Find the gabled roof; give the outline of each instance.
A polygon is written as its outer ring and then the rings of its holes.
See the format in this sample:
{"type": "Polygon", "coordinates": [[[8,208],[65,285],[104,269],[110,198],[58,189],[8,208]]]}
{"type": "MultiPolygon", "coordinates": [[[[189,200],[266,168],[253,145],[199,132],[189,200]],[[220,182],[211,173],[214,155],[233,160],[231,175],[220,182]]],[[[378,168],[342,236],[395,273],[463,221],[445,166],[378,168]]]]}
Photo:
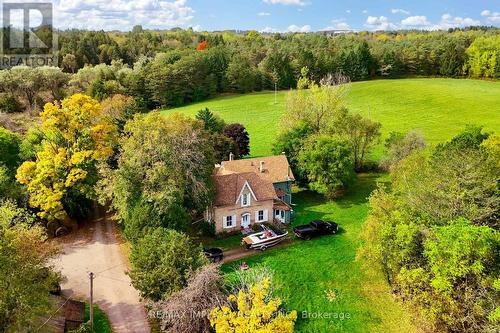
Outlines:
{"type": "Polygon", "coordinates": [[[261,178],[272,183],[282,182],[294,180],[294,176],[292,172],[287,159],[285,155],[276,155],[278,156],[273,156],[227,161],[222,162],[221,166],[217,169],[216,174],[219,175],[225,175],[251,172],[256,174],[261,178]],[[263,162],[263,172],[260,171],[261,162],[263,162]]]}
{"type": "Polygon", "coordinates": [[[277,199],[273,184],[260,177],[253,172],[249,172],[245,173],[241,173],[224,175],[215,175],[214,180],[216,188],[216,195],[214,201],[214,206],[225,206],[234,205],[241,193],[243,187],[247,184],[257,200],[259,201],[277,199]]]}

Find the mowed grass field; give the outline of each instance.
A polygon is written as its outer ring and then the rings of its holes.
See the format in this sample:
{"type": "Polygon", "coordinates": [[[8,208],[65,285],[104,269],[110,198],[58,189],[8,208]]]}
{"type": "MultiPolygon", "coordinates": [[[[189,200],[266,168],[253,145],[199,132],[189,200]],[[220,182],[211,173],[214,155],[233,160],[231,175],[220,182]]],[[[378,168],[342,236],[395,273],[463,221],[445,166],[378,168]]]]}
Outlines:
{"type": "MultiPolygon", "coordinates": [[[[272,269],[275,274],[273,283],[276,288],[276,293],[282,297],[287,309],[295,309],[298,313],[298,320],[296,324],[296,332],[312,333],[359,332],[409,333],[416,331],[411,322],[411,317],[391,295],[388,286],[379,270],[372,267],[363,270],[361,262],[356,259],[356,253],[360,243],[360,235],[368,210],[367,198],[380,182],[388,181],[388,175],[370,174],[360,174],[357,182],[346,194],[343,198],[335,202],[325,201],[324,197],[309,191],[301,190],[294,194],[293,199],[296,205],[297,217],[291,224],[296,225],[303,224],[315,219],[323,219],[336,221],[341,229],[339,234],[325,236],[308,241],[296,240],[290,245],[282,248],[271,249],[256,256],[245,259],[251,268],[262,264],[272,269]]],[[[240,262],[224,265],[224,270],[229,274],[239,267],[240,262]]]]}
{"type": "MultiPolygon", "coordinates": [[[[423,78],[418,79],[378,80],[352,83],[347,105],[351,111],[358,112],[382,123],[382,131],[385,136],[392,131],[408,131],[414,129],[424,134],[428,143],[435,144],[449,139],[468,124],[484,125],[486,130],[500,132],[500,82],[458,79],[423,78]]],[[[164,113],[179,112],[194,116],[198,110],[207,107],[224,118],[228,122],[240,122],[246,126],[251,138],[251,156],[263,156],[270,155],[273,141],[281,129],[280,120],[285,110],[287,91],[278,92],[276,105],[274,101],[274,92],[268,92],[226,96],[175,109],[165,110],[164,113]]],[[[380,157],[381,149],[377,149],[375,158],[380,157]]]]}
{"type": "MultiPolygon", "coordinates": [[[[271,268],[275,273],[276,293],[284,299],[286,308],[296,310],[299,316],[295,331],[325,333],[338,332],[419,332],[412,324],[411,313],[395,301],[381,272],[377,267],[363,267],[363,263],[355,257],[361,242],[360,234],[369,211],[367,198],[380,182],[388,183],[389,175],[373,174],[360,174],[356,182],[341,199],[334,202],[328,201],[322,196],[306,190],[297,190],[293,197],[297,217],[292,224],[299,225],[319,218],[338,222],[342,232],[333,236],[326,236],[306,242],[297,240],[288,246],[269,250],[256,256],[245,259],[251,267],[262,264],[271,268]]],[[[405,131],[416,129],[423,133],[430,144],[436,144],[451,138],[468,124],[483,125],[486,130],[500,132],[500,82],[444,79],[406,79],[402,80],[384,80],[353,83],[348,99],[348,106],[351,111],[361,113],[381,122],[384,136],[391,131],[405,131]]],[[[272,143],[280,129],[279,122],[285,110],[286,92],[279,92],[276,105],[272,91],[238,96],[227,96],[164,112],[181,112],[194,116],[199,109],[207,107],[220,115],[228,122],[240,122],[246,126],[250,134],[252,156],[270,155],[272,143]]],[[[222,266],[228,274],[238,267],[239,262],[222,266]]],[[[383,150],[379,147],[374,157],[378,158],[383,150]]]]}

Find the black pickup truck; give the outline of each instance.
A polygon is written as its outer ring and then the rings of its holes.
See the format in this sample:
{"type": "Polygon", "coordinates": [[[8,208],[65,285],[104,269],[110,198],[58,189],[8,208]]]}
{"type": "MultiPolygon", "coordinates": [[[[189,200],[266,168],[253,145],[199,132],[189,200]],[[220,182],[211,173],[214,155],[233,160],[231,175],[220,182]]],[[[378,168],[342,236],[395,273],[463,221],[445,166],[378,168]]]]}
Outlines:
{"type": "Polygon", "coordinates": [[[319,220],[316,220],[309,223],[309,224],[297,226],[293,228],[294,233],[297,237],[305,240],[309,240],[314,237],[327,234],[336,234],[338,230],[338,226],[336,223],[319,220]]]}

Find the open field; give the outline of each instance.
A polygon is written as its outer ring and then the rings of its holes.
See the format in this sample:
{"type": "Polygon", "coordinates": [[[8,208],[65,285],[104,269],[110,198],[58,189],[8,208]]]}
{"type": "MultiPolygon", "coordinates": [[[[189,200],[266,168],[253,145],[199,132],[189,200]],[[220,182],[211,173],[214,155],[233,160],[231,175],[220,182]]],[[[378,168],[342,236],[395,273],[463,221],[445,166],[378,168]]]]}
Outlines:
{"type": "MultiPolygon", "coordinates": [[[[297,205],[297,218],[293,221],[293,225],[302,224],[318,218],[337,221],[342,231],[336,235],[326,236],[308,241],[295,240],[291,245],[282,248],[272,249],[244,260],[251,266],[262,264],[269,266],[275,273],[275,282],[278,294],[284,298],[287,308],[298,310],[299,318],[296,327],[296,332],[414,332],[409,316],[393,298],[389,292],[388,287],[380,272],[373,268],[366,271],[361,269],[361,263],[355,259],[357,249],[360,244],[360,235],[368,210],[367,198],[379,181],[387,181],[388,177],[375,174],[359,175],[359,180],[344,197],[336,202],[328,202],[321,196],[308,191],[301,191],[295,194],[294,200],[297,205]],[[310,314],[325,313],[349,315],[350,319],[302,319],[303,310],[310,314]],[[326,291],[333,291],[336,299],[328,300],[326,291]]],[[[224,265],[224,270],[229,273],[237,267],[240,262],[224,265]]]]}
{"type": "MultiPolygon", "coordinates": [[[[379,182],[389,182],[388,175],[363,174],[342,198],[334,202],[326,201],[323,196],[304,190],[295,193],[293,201],[296,205],[297,218],[293,221],[293,225],[303,224],[313,219],[321,218],[338,222],[342,230],[339,235],[327,236],[307,242],[297,241],[283,248],[273,249],[246,259],[250,266],[265,264],[275,272],[275,281],[278,294],[283,297],[287,308],[298,310],[297,332],[417,332],[411,323],[411,316],[393,297],[380,271],[375,266],[364,270],[361,262],[356,260],[356,252],[360,245],[360,234],[369,209],[367,199],[379,182]],[[303,318],[304,311],[311,316],[326,314],[332,316],[349,315],[350,319],[303,318]]],[[[406,131],[415,129],[423,133],[430,144],[436,144],[451,138],[468,124],[484,125],[486,130],[500,132],[500,82],[442,79],[405,79],[401,80],[384,80],[353,83],[347,106],[352,111],[361,113],[381,122],[384,136],[391,131],[406,131]]],[[[274,104],[273,92],[264,92],[237,96],[227,96],[177,109],[164,111],[165,113],[178,111],[194,116],[199,109],[206,107],[219,114],[228,122],[242,122],[247,128],[251,137],[251,155],[256,156],[271,154],[272,142],[280,129],[279,121],[285,109],[286,92],[280,92],[277,97],[278,104],[274,104]]],[[[235,247],[240,237],[230,237],[210,244],[226,248],[235,247]]],[[[223,265],[224,270],[229,274],[240,262],[223,265]]],[[[382,151],[380,147],[376,150],[374,158],[379,158],[382,151]]]]}
{"type": "MultiPolygon", "coordinates": [[[[429,143],[434,144],[447,140],[460,131],[467,124],[484,125],[486,130],[500,132],[500,82],[450,79],[423,79],[382,80],[358,82],[353,83],[348,99],[348,106],[350,110],[361,113],[381,122],[384,135],[392,131],[407,131],[413,129],[422,131],[429,143]]],[[[206,107],[222,116],[228,122],[242,122],[247,128],[251,137],[251,156],[270,155],[273,139],[280,130],[279,121],[284,111],[287,92],[278,92],[277,104],[274,104],[274,92],[264,92],[244,95],[225,96],[179,108],[165,111],[170,112],[179,111],[193,116],[202,108],[206,107]]],[[[379,149],[377,155],[381,154],[379,149]]]]}

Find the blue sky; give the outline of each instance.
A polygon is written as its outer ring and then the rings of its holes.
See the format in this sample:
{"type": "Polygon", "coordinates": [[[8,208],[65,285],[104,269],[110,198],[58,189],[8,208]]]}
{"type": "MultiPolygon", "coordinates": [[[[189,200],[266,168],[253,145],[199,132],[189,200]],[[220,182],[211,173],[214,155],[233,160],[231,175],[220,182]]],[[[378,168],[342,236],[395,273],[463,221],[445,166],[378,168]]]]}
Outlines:
{"type": "Polygon", "coordinates": [[[355,30],[391,30],[405,28],[415,28],[432,30],[473,25],[489,25],[500,26],[500,1],[484,0],[427,0],[413,1],[379,0],[365,1],[359,0],[343,1],[321,0],[54,0],[56,26],[63,28],[84,28],[114,30],[129,30],[133,25],[140,24],[147,28],[158,28],[163,29],[179,26],[185,28],[191,26],[196,30],[253,29],[260,31],[278,32],[293,31],[314,31],[326,29],[355,30]]]}

